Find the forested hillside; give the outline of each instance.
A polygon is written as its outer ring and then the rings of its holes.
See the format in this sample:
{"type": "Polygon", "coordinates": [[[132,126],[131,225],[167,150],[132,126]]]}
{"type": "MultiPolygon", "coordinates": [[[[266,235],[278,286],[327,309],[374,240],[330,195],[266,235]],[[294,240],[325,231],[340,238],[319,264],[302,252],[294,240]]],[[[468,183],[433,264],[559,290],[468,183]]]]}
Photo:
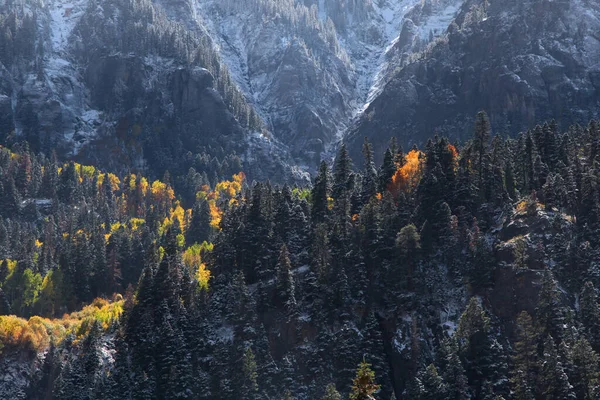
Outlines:
{"type": "Polygon", "coordinates": [[[600,127],[594,120],[586,127],[574,126],[562,133],[552,121],[510,140],[492,134],[486,114],[478,113],[472,139],[461,146],[435,136],[422,148],[402,149],[393,139],[378,167],[369,143],[364,143],[364,159],[352,161],[343,145],[332,166],[323,161],[312,185],[305,187],[274,186],[268,182],[248,182],[241,171],[227,180],[190,173],[177,192],[169,174],[155,181],[131,174],[119,175],[37,154],[24,145],[0,150],[0,312],[0,397],[10,399],[137,399],[142,398],[263,399],[368,399],[371,394],[377,399],[596,399],[599,390],[600,308],[597,297],[600,234],[598,174],[600,127]]]}

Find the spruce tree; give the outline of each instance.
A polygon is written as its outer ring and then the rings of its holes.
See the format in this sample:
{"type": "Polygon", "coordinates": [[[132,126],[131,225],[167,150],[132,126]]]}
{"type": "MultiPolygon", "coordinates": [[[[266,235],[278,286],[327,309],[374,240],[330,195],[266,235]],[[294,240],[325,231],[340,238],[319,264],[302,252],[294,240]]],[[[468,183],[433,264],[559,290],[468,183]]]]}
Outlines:
{"type": "Polygon", "coordinates": [[[458,353],[459,349],[458,343],[455,337],[446,339],[442,344],[443,350],[445,354],[443,361],[444,365],[442,376],[447,386],[447,396],[448,400],[466,400],[470,398],[470,392],[466,375],[458,353]]]}
{"type": "Polygon", "coordinates": [[[373,398],[373,394],[379,390],[380,386],[375,383],[375,374],[370,364],[363,360],[359,365],[354,380],[353,378],[352,390],[350,396],[350,400],[369,400],[373,398]]]}
{"type": "Polygon", "coordinates": [[[364,166],[362,181],[362,187],[361,198],[362,204],[367,204],[370,199],[376,194],[378,188],[377,173],[374,161],[373,149],[366,136],[363,146],[364,166]]]}
{"type": "Polygon", "coordinates": [[[441,377],[438,373],[437,369],[434,364],[430,364],[420,376],[420,380],[422,384],[422,390],[419,396],[419,400],[443,400],[448,398],[446,385],[441,377]]]}
{"type": "Polygon", "coordinates": [[[325,222],[329,212],[329,202],[330,182],[329,169],[326,162],[322,161],[317,175],[314,181],[311,194],[312,200],[312,220],[314,224],[325,222]]]}
{"type": "Polygon", "coordinates": [[[570,383],[567,375],[559,358],[555,343],[551,336],[547,336],[544,342],[543,358],[540,376],[540,384],[538,390],[539,394],[545,399],[552,400],[561,400],[576,399],[575,395],[573,391],[573,387],[570,383]]]}
{"type": "Polygon", "coordinates": [[[597,354],[592,348],[590,344],[585,338],[581,338],[573,345],[573,372],[570,381],[573,382],[574,390],[577,399],[592,400],[597,399],[598,387],[600,383],[599,358],[597,354]]]}
{"type": "Polygon", "coordinates": [[[379,170],[379,175],[378,192],[383,193],[387,190],[391,182],[392,178],[396,172],[397,168],[394,161],[394,156],[389,148],[387,149],[384,155],[383,162],[379,170]]]}
{"type": "Polygon", "coordinates": [[[242,376],[240,398],[244,400],[253,400],[257,398],[259,388],[257,378],[258,380],[257,365],[254,353],[249,346],[244,352],[241,364],[242,364],[242,376]]]}
{"type": "Polygon", "coordinates": [[[337,390],[335,384],[331,383],[327,385],[325,389],[325,393],[321,400],[340,400],[343,398],[337,390]]]}
{"type": "Polygon", "coordinates": [[[295,286],[290,259],[290,255],[287,247],[284,243],[281,247],[279,258],[277,264],[276,284],[278,300],[282,306],[286,311],[289,319],[297,312],[297,304],[295,294],[295,286]]]}
{"type": "Polygon", "coordinates": [[[561,340],[563,336],[564,324],[565,317],[560,298],[561,294],[556,281],[551,271],[546,269],[543,276],[541,289],[539,293],[535,316],[538,333],[543,337],[550,335],[557,340],[561,340]]]}

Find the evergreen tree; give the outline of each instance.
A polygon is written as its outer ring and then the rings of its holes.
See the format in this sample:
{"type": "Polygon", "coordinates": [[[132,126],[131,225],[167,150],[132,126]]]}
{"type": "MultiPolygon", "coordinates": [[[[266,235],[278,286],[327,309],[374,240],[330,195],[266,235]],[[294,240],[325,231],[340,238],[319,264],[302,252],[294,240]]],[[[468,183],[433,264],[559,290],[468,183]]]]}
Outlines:
{"type": "Polygon", "coordinates": [[[199,243],[200,244],[205,241],[209,241],[211,229],[210,224],[210,208],[208,202],[205,200],[199,200],[194,206],[191,222],[186,235],[186,239],[189,244],[199,243]]]}
{"type": "Polygon", "coordinates": [[[573,387],[570,383],[567,375],[559,358],[553,338],[549,335],[544,342],[542,368],[540,378],[540,385],[538,389],[540,395],[545,399],[552,400],[565,399],[576,399],[575,395],[573,391],[573,387]]]}
{"type": "Polygon", "coordinates": [[[399,268],[402,274],[401,276],[405,276],[407,289],[412,291],[414,276],[416,269],[416,263],[421,249],[420,236],[415,226],[413,225],[408,225],[399,232],[396,241],[396,246],[398,250],[400,266],[399,268]]]}
{"type": "Polygon", "coordinates": [[[483,110],[477,114],[475,121],[474,140],[473,138],[474,149],[478,158],[476,170],[478,171],[478,186],[482,190],[484,182],[483,178],[485,173],[486,168],[484,161],[488,151],[488,147],[491,133],[491,128],[488,116],[483,110]]]}
{"type": "Polygon", "coordinates": [[[569,379],[573,382],[575,395],[577,399],[581,399],[588,400],[597,399],[598,389],[600,382],[600,373],[598,369],[599,363],[599,358],[597,354],[592,348],[590,344],[585,338],[581,338],[573,345],[573,372],[569,379]]]}
{"type": "Polygon", "coordinates": [[[537,351],[538,341],[538,336],[533,324],[532,318],[526,311],[522,311],[517,318],[516,325],[515,340],[512,359],[513,367],[513,376],[511,380],[517,392],[522,392],[523,397],[527,393],[528,389],[522,386],[534,381],[537,375],[538,359],[537,351]]]}
{"type": "Polygon", "coordinates": [[[445,354],[444,359],[442,360],[445,366],[443,372],[443,378],[447,386],[447,400],[465,400],[470,398],[470,393],[468,385],[468,381],[458,353],[459,351],[459,347],[456,338],[447,338],[442,345],[442,349],[445,354]]]}
{"type": "Polygon", "coordinates": [[[342,397],[335,387],[335,384],[331,383],[326,386],[325,393],[321,400],[340,400],[343,398],[342,397]]]}
{"type": "Polygon", "coordinates": [[[441,377],[438,373],[437,369],[434,364],[430,364],[420,376],[420,380],[422,384],[422,389],[418,399],[425,400],[443,400],[448,398],[447,389],[446,385],[441,377]]]}
{"type": "Polygon", "coordinates": [[[494,384],[494,391],[499,392],[504,390],[504,385],[507,380],[506,373],[507,366],[505,362],[502,346],[492,337],[490,327],[490,320],[477,298],[473,297],[469,302],[465,311],[460,318],[457,334],[461,344],[462,359],[470,385],[477,396],[482,396],[487,381],[494,384]]]}
{"type": "Polygon", "coordinates": [[[240,396],[241,399],[246,400],[256,399],[259,388],[257,379],[258,377],[257,366],[254,353],[250,347],[248,347],[243,354],[242,363],[242,378],[240,396]]]}
{"type": "Polygon", "coordinates": [[[557,340],[561,340],[563,336],[563,328],[565,318],[560,298],[561,294],[556,281],[551,271],[548,268],[544,273],[541,289],[539,293],[535,316],[538,331],[541,337],[551,336],[557,340]]]}
{"type": "Polygon", "coordinates": [[[376,194],[378,188],[377,173],[375,166],[372,146],[366,137],[363,145],[364,167],[362,182],[362,189],[361,198],[362,204],[367,204],[372,197],[376,194]]]}
{"type": "Polygon", "coordinates": [[[329,212],[329,198],[330,184],[329,169],[326,162],[322,161],[317,175],[314,182],[311,194],[312,200],[312,218],[313,224],[325,222],[329,212]]]}
{"type": "Polygon", "coordinates": [[[284,243],[281,248],[277,267],[276,285],[277,289],[278,300],[285,310],[289,317],[292,317],[297,311],[297,304],[295,294],[295,286],[289,254],[287,246],[284,243]]]}
{"type": "Polygon", "coordinates": [[[373,398],[372,395],[380,389],[379,385],[375,384],[375,372],[370,368],[370,364],[363,360],[359,365],[356,373],[356,377],[353,379],[352,390],[350,396],[350,400],[368,400],[373,398]]]}
{"type": "Polygon", "coordinates": [[[397,168],[394,161],[394,156],[389,148],[384,155],[383,162],[379,170],[379,177],[378,192],[383,193],[387,190],[392,178],[396,172],[397,168]]]}
{"type": "Polygon", "coordinates": [[[346,230],[346,223],[348,222],[350,215],[350,198],[352,193],[353,187],[352,161],[351,161],[347,150],[345,144],[343,144],[336,158],[333,173],[332,197],[334,202],[333,210],[339,224],[345,229],[341,232],[345,234],[346,230]]]}

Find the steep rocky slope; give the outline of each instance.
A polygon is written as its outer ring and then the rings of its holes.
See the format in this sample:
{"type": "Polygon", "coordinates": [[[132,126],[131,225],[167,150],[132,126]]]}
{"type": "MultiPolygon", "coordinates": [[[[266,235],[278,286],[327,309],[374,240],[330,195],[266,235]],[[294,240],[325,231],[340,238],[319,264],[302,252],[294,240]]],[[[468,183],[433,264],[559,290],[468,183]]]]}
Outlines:
{"type": "Polygon", "coordinates": [[[196,6],[191,2],[194,12],[186,14],[204,20],[211,35],[218,45],[220,53],[230,68],[236,81],[264,117],[275,136],[288,145],[297,161],[303,164],[314,165],[343,135],[368,102],[377,97],[392,71],[407,60],[409,55],[422,48],[434,37],[443,33],[458,10],[459,0],[426,1],[406,0],[389,0],[346,2],[335,0],[309,1],[289,1],[255,0],[248,2],[199,0],[196,6]]]}
{"type": "MultiPolygon", "coordinates": [[[[193,158],[197,156],[223,161],[239,155],[245,170],[259,178],[272,175],[277,180],[295,179],[286,161],[286,151],[277,147],[264,128],[261,120],[232,81],[226,67],[221,63],[209,37],[199,32],[190,31],[172,20],[149,1],[133,2],[74,0],[55,0],[47,2],[2,1],[3,54],[0,69],[0,101],[3,142],[10,144],[26,139],[34,150],[56,151],[59,157],[74,158],[115,169],[148,169],[159,176],[167,169],[176,174],[186,173],[190,165],[203,170],[193,158]]],[[[231,173],[242,168],[229,162],[230,170],[226,166],[218,175],[231,173]]]]}
{"type": "Polygon", "coordinates": [[[513,134],[531,127],[542,120],[555,118],[564,126],[599,116],[600,39],[597,34],[600,27],[600,8],[597,2],[584,0],[571,1],[467,1],[446,33],[412,58],[405,66],[401,65],[380,95],[368,107],[347,138],[357,155],[364,135],[373,138],[376,149],[382,150],[392,133],[402,139],[403,144],[419,143],[434,132],[457,139],[467,139],[471,134],[473,117],[481,108],[489,113],[496,132],[513,134]]]}

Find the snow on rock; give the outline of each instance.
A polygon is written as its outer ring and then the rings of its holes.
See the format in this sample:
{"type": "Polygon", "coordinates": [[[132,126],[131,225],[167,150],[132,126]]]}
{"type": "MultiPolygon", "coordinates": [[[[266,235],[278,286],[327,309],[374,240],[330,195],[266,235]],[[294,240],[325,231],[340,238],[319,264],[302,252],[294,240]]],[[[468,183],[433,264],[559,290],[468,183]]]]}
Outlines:
{"type": "Polygon", "coordinates": [[[79,21],[83,15],[88,4],[88,0],[55,0],[48,3],[51,20],[51,41],[54,52],[60,52],[68,45],[71,34],[79,21]]]}
{"type": "Polygon", "coordinates": [[[71,156],[78,154],[83,145],[96,137],[98,128],[102,122],[101,113],[90,106],[89,95],[77,66],[73,62],[67,50],[72,40],[72,35],[89,4],[89,0],[51,0],[45,5],[48,12],[46,18],[50,33],[51,50],[47,55],[44,67],[44,80],[40,82],[33,75],[29,82],[31,92],[48,93],[48,97],[44,100],[55,104],[53,115],[63,122],[62,130],[65,142],[70,143],[71,156]]]}
{"type": "Polygon", "coordinates": [[[460,8],[460,3],[453,3],[455,4],[450,4],[438,13],[426,19],[423,24],[418,27],[419,34],[422,40],[427,40],[431,37],[439,36],[441,34],[445,32],[456,16],[460,8]]]}

